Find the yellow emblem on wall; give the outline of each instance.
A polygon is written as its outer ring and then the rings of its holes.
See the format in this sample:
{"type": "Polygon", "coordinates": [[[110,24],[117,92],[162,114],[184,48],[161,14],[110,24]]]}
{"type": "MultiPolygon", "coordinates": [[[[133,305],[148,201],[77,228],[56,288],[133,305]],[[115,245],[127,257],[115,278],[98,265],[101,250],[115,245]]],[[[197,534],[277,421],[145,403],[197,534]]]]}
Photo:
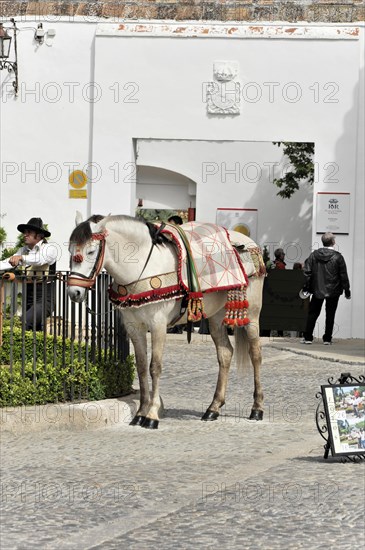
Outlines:
{"type": "Polygon", "coordinates": [[[69,184],[72,189],[69,189],[69,198],[73,198],[82,199],[87,198],[87,190],[86,186],[88,178],[86,173],[81,170],[75,170],[69,174],[69,184]]]}
{"type": "Polygon", "coordinates": [[[250,230],[248,226],[242,223],[238,224],[233,227],[233,230],[241,233],[249,237],[250,237],[250,230]]]}

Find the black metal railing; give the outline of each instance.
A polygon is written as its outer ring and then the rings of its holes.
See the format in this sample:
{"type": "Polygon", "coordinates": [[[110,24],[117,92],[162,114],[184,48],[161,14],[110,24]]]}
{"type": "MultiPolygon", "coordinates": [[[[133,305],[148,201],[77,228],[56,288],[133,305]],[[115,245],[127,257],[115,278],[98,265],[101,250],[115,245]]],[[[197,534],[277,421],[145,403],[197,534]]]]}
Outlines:
{"type": "Polygon", "coordinates": [[[108,299],[107,290],[112,278],[105,272],[98,276],[94,288],[88,291],[86,301],[79,304],[72,302],[67,295],[67,272],[58,271],[54,274],[41,278],[10,274],[6,274],[0,280],[0,345],[3,346],[3,337],[6,330],[9,357],[6,362],[12,376],[14,363],[21,361],[21,373],[24,378],[26,365],[33,364],[33,377],[36,382],[36,371],[39,365],[61,368],[67,363],[73,365],[75,360],[85,362],[86,370],[90,364],[97,364],[104,360],[116,365],[122,363],[130,353],[129,343],[120,312],[112,306],[108,299]]]}

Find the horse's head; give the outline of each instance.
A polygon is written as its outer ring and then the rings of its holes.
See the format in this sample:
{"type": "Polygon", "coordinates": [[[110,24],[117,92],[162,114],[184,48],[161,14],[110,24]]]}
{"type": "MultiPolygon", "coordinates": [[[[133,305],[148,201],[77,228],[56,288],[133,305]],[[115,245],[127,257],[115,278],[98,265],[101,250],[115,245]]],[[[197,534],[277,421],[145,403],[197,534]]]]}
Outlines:
{"type": "Polygon", "coordinates": [[[70,237],[70,244],[69,249],[71,257],[70,264],[70,271],[67,284],[69,297],[76,302],[82,302],[86,296],[86,291],[94,285],[95,281],[103,266],[105,249],[105,239],[107,235],[107,230],[99,223],[103,216],[94,216],[85,222],[81,222],[79,215],[76,219],[77,225],[70,237]]]}

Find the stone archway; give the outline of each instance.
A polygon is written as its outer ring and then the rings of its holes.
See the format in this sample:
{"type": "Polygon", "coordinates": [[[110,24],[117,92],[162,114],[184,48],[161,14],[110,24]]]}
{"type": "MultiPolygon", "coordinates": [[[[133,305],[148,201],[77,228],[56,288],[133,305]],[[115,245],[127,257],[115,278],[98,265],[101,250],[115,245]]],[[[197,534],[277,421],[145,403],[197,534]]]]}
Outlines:
{"type": "Polygon", "coordinates": [[[180,173],[165,169],[153,166],[139,165],[137,170],[136,193],[136,208],[153,209],[174,211],[179,210],[187,210],[190,208],[195,208],[196,194],[196,183],[180,173]]]}

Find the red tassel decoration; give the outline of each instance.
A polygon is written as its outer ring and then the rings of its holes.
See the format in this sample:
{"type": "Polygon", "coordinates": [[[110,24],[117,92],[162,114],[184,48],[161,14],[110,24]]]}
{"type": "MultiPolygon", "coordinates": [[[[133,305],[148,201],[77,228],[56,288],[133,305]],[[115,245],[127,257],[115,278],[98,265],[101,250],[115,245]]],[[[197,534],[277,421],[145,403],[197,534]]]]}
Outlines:
{"type": "Polygon", "coordinates": [[[199,297],[191,297],[189,298],[187,312],[188,310],[188,321],[192,321],[194,322],[199,321],[203,318],[206,318],[206,315],[204,311],[204,305],[203,300],[200,293],[199,297]]]}
{"type": "Polygon", "coordinates": [[[226,314],[222,324],[233,327],[234,325],[239,327],[247,325],[250,321],[247,315],[248,314],[247,310],[249,305],[246,296],[246,287],[242,286],[241,289],[232,290],[228,291],[227,295],[228,299],[225,305],[226,310],[226,314]]]}

